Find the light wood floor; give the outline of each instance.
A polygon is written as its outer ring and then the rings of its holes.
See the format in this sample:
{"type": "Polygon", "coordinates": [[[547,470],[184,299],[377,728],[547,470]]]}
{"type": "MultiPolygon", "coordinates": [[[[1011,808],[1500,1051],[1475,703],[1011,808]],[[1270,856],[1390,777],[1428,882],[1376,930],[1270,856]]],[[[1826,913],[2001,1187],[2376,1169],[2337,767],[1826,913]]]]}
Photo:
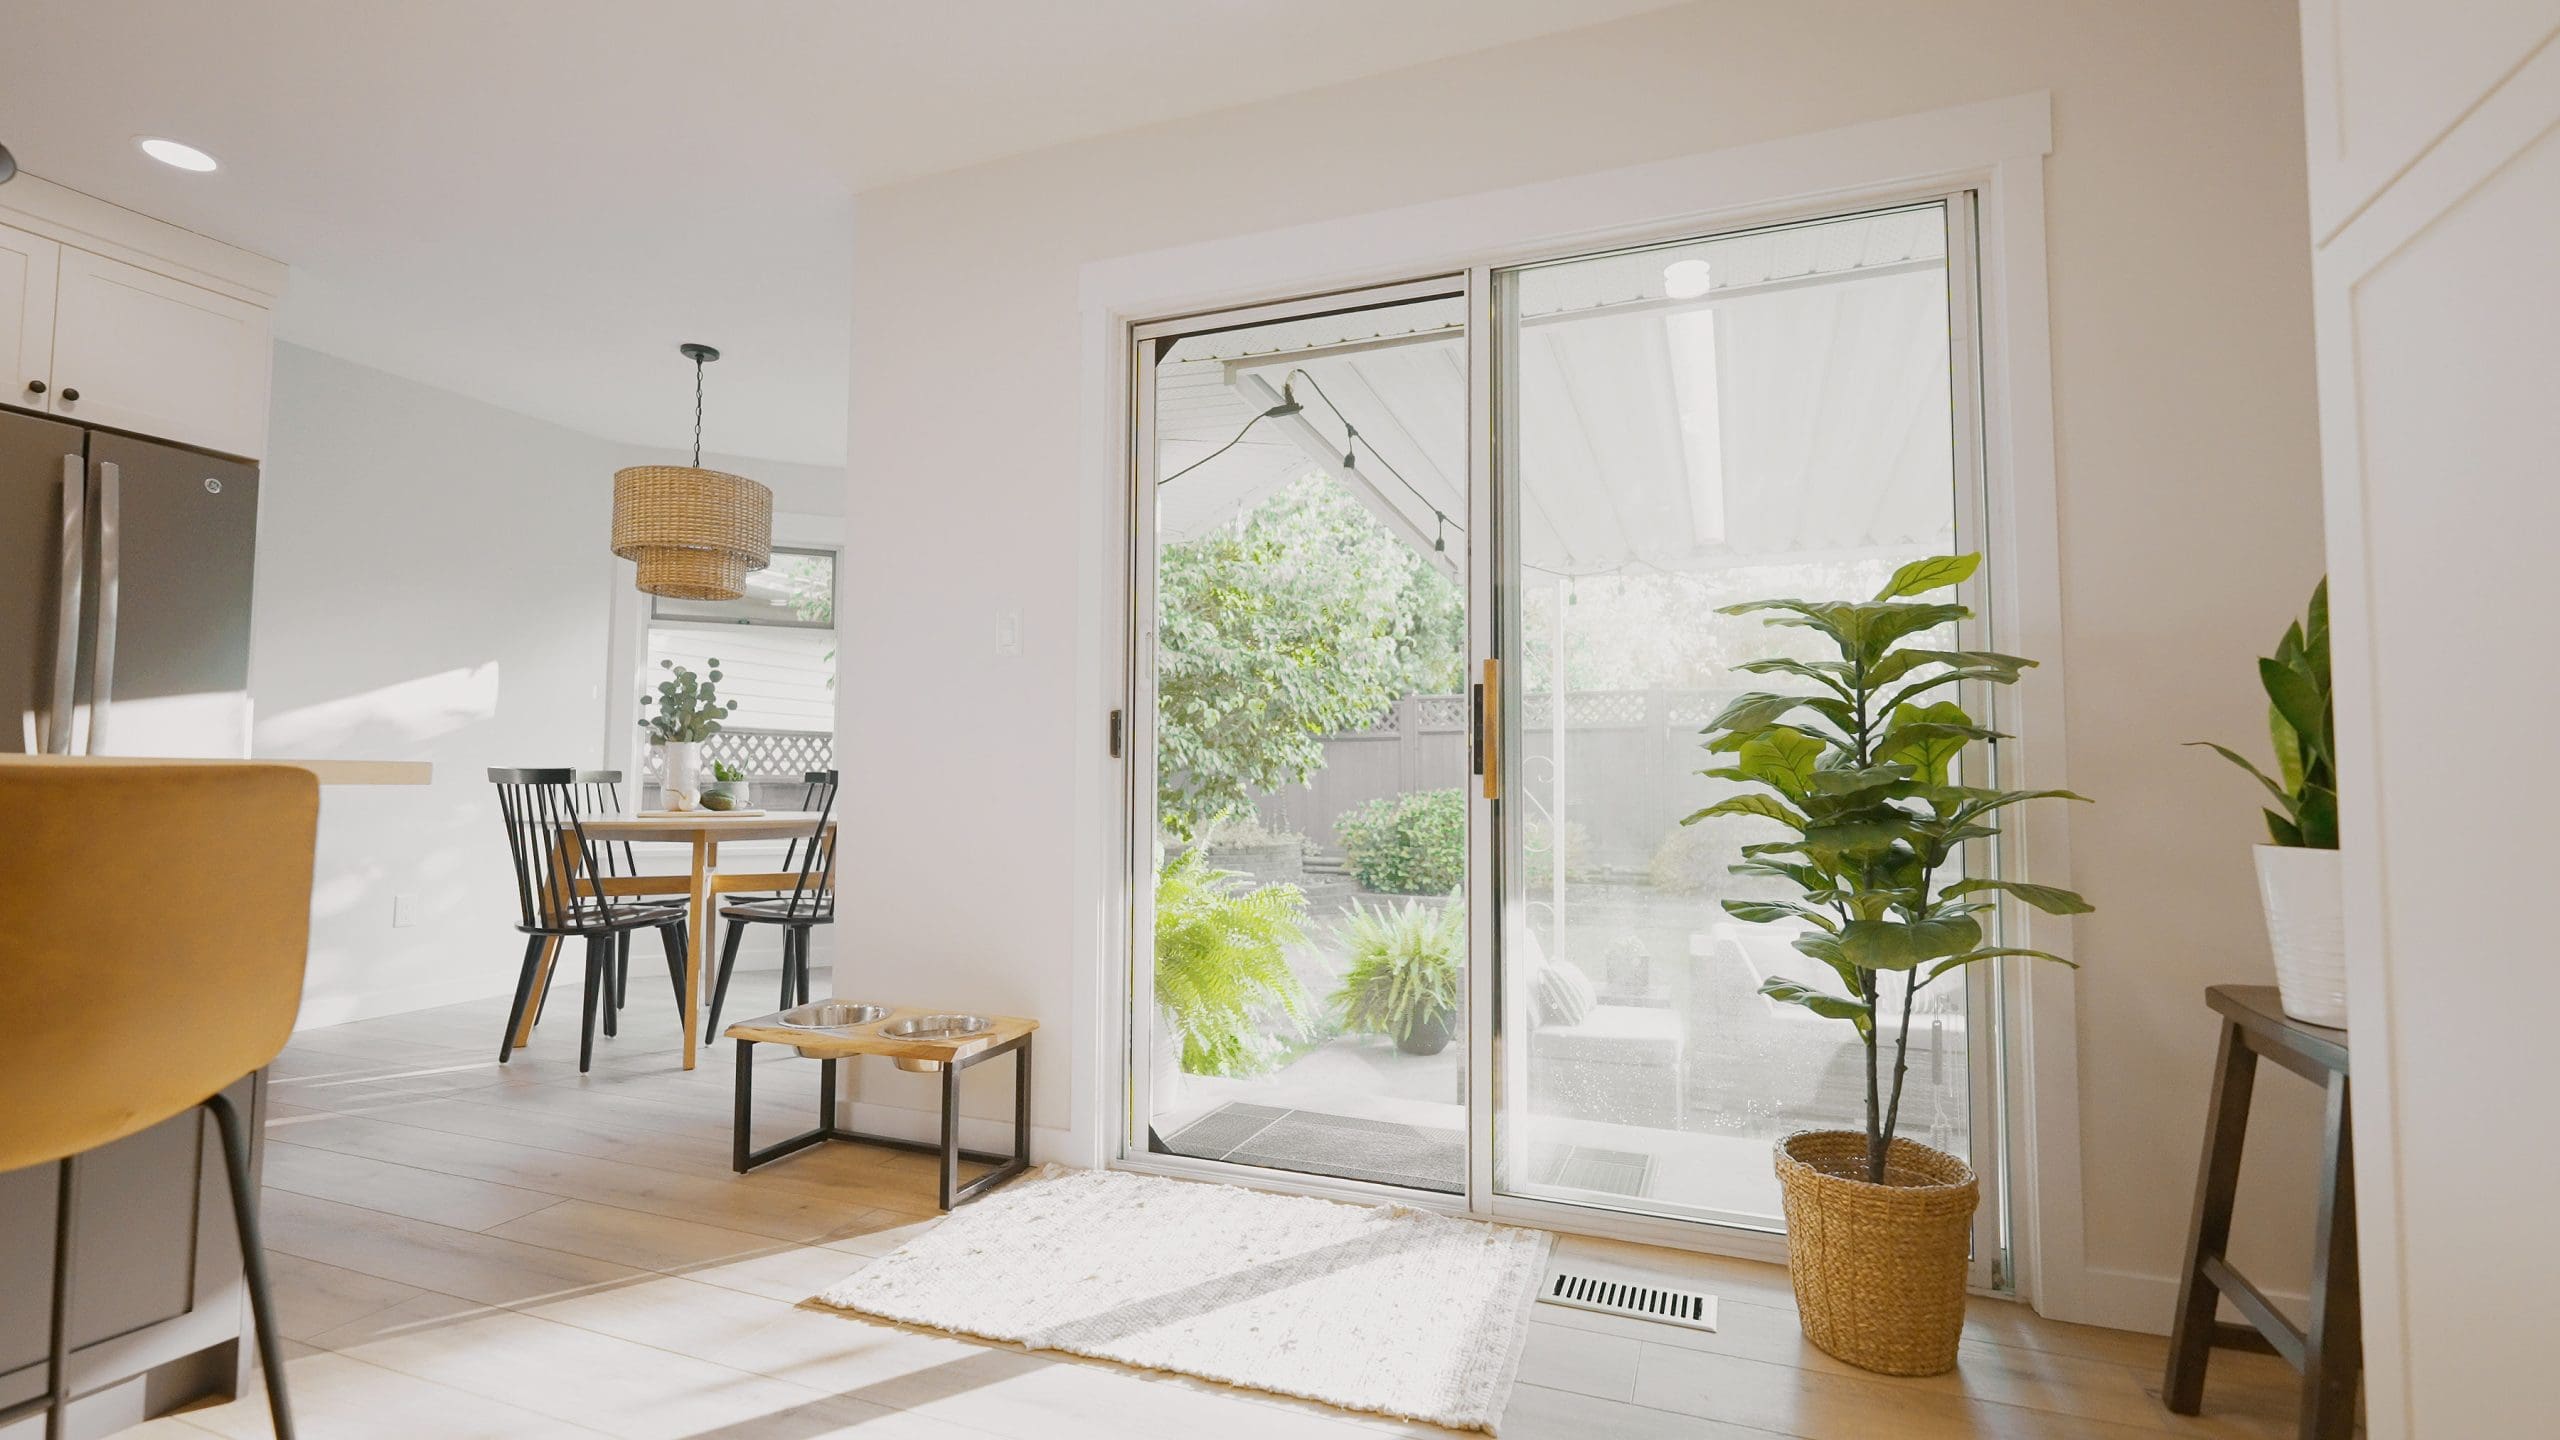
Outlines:
{"type": "MultiPolygon", "coordinates": [[[[1358,1440],[1363,1433],[1449,1434],[1234,1389],[987,1345],[795,1307],[932,1221],[928,1158],[843,1145],[821,1147],[744,1178],[728,1171],[732,1063],[723,1043],[690,1075],[675,1068],[671,999],[636,966],[623,1037],[599,1044],[594,1073],[576,1074],[575,996],[564,987],[531,1048],[502,1069],[493,1058],[504,1006],[483,1002],[303,1033],[277,1064],[267,1139],[265,1221],[303,1435],[385,1440],[604,1434],[635,1437],[1010,1437],[1027,1440],[1358,1440]]],[[[1784,1271],[1765,1265],[1566,1238],[1559,1261],[1657,1263],[1718,1295],[1723,1328],[1712,1336],[1541,1306],[1502,1431],[1507,1440],[2002,1437],[2291,1436],[2290,1373],[2266,1356],[2218,1355],[2204,1419],[2170,1417],[2157,1404],[2161,1340],[2043,1322],[2019,1306],[1977,1301],[1960,1370],[1943,1378],[1901,1382],[1851,1371],[1800,1340],[1784,1271]]],[[[165,1439],[269,1434],[255,1399],[197,1409],[126,1433],[165,1439]]],[[[807,1122],[810,1067],[756,1087],[772,1135],[807,1122]]],[[[773,976],[741,977],[759,1002],[773,976]]]]}

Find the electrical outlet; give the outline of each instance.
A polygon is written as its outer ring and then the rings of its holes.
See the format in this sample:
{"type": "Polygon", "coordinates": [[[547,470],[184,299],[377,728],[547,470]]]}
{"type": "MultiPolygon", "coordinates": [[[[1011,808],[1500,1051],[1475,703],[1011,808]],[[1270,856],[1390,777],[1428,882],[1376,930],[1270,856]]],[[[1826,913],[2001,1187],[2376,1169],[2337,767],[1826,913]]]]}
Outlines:
{"type": "Polygon", "coordinates": [[[999,614],[996,627],[996,654],[1001,657],[1019,656],[1022,652],[1021,616],[1020,611],[1006,611],[999,614]]]}
{"type": "Polygon", "coordinates": [[[419,923],[421,898],[417,893],[398,893],[393,896],[391,924],[396,928],[413,927],[419,923]]]}

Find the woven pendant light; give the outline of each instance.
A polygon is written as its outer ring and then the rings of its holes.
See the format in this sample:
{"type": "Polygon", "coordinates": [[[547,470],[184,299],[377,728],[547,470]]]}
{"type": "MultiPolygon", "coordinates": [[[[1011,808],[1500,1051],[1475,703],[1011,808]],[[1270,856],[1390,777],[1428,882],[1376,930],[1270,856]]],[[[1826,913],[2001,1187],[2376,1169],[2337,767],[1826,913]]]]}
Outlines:
{"type": "Polygon", "coordinates": [[[644,592],[676,599],[722,601],[741,598],[747,572],[766,567],[771,553],[772,499],[770,489],[745,477],[701,468],[702,365],[718,358],[719,351],[703,344],[685,344],[678,348],[696,366],[696,426],[692,466],[635,466],[616,472],[611,543],[612,552],[637,564],[637,588],[644,592]]]}

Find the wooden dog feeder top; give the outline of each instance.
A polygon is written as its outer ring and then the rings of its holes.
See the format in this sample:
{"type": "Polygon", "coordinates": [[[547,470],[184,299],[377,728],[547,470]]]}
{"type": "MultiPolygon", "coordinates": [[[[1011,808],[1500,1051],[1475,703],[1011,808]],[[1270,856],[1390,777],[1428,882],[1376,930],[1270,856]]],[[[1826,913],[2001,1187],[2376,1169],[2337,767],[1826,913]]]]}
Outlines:
{"type": "Polygon", "coordinates": [[[1018,1040],[1039,1028],[1036,1019],[985,1015],[986,1026],[968,1034],[946,1038],[886,1034],[901,1022],[939,1015],[974,1013],[952,1009],[899,1006],[868,1022],[843,1027],[813,1028],[782,1023],[783,1011],[730,1025],[723,1033],[731,1039],[788,1046],[805,1058],[832,1059],[874,1054],[902,1061],[953,1063],[1018,1040]]]}

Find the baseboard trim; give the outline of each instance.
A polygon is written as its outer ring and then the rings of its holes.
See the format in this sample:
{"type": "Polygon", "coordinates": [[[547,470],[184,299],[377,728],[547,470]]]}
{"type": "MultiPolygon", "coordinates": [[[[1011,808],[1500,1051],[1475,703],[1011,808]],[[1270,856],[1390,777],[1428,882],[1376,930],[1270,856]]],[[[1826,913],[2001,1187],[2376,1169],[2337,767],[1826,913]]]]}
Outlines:
{"type": "MultiPolygon", "coordinates": [[[[2175,1317],[2179,1284],[2178,1276],[2092,1266],[2083,1272],[2075,1289],[2075,1305],[2037,1310],[2049,1319],[2155,1335],[2167,1335],[2175,1317]]],[[[2307,1296],[2282,1290],[2268,1292],[2281,1308],[2298,1317],[2308,1311],[2307,1296]]],[[[2243,1318],[2226,1302],[2221,1308],[2221,1318],[2238,1321],[2243,1318]]]]}

